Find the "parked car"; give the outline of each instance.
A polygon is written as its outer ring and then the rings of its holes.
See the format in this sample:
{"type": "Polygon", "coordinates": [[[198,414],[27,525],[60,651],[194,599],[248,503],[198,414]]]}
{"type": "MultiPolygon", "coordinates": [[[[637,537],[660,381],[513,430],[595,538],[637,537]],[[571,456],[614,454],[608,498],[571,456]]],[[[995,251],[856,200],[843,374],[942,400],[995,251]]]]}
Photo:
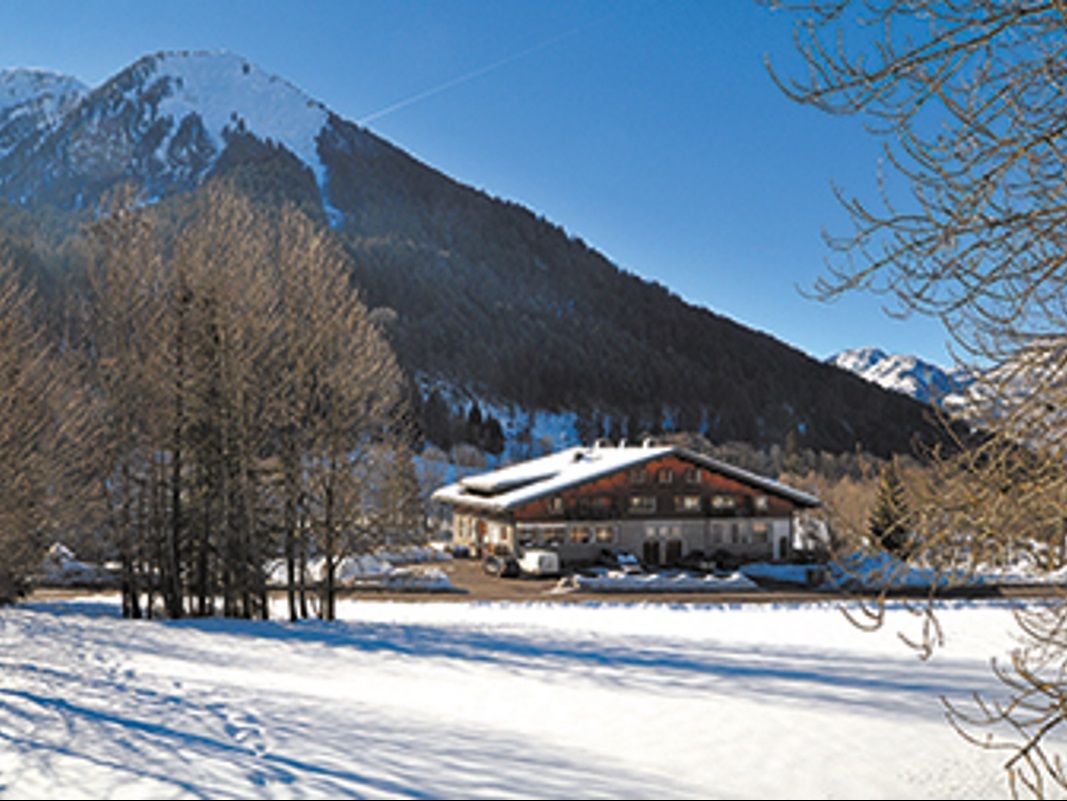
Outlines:
{"type": "Polygon", "coordinates": [[[638,574],[644,572],[640,560],[629,552],[617,547],[604,547],[601,551],[597,561],[599,565],[628,574],[638,574]]]}
{"type": "Polygon", "coordinates": [[[684,556],[680,563],[681,567],[691,571],[700,571],[706,573],[714,572],[718,568],[718,564],[714,559],[707,556],[701,551],[691,551],[684,556]]]}
{"type": "Polygon", "coordinates": [[[523,574],[535,576],[555,576],[560,574],[560,563],[559,554],[555,551],[540,549],[529,549],[524,551],[519,561],[519,567],[523,574]]]}
{"type": "Polygon", "coordinates": [[[727,571],[736,571],[744,561],[743,558],[724,549],[719,549],[711,556],[718,570],[727,571]]]}
{"type": "Polygon", "coordinates": [[[483,569],[487,574],[504,578],[514,578],[520,576],[520,569],[518,561],[512,557],[491,555],[486,557],[483,563],[483,569]]]}

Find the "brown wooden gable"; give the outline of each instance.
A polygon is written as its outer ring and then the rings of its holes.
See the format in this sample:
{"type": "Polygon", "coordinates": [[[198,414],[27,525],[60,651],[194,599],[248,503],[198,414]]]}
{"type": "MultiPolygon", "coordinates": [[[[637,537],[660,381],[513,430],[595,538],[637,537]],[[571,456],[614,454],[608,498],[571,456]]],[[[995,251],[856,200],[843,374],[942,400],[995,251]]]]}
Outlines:
{"type": "Polygon", "coordinates": [[[654,495],[660,511],[655,516],[690,517],[705,513],[710,497],[717,495],[736,497],[739,512],[761,516],[789,517],[798,506],[788,499],[721,473],[675,454],[669,454],[562,490],[557,493],[532,500],[514,510],[515,519],[525,521],[633,517],[628,512],[630,495],[654,495]],[[701,513],[677,513],[673,512],[675,496],[701,495],[701,513]],[[686,470],[700,469],[700,484],[689,483],[686,478],[686,470]],[[671,470],[674,478],[669,484],[660,483],[659,476],[661,470],[671,470]],[[755,499],[760,496],[766,497],[767,510],[754,512],[755,499]],[[644,481],[636,482],[632,478],[635,471],[643,475],[644,481]],[[556,496],[562,499],[562,509],[554,508],[556,496]]]}

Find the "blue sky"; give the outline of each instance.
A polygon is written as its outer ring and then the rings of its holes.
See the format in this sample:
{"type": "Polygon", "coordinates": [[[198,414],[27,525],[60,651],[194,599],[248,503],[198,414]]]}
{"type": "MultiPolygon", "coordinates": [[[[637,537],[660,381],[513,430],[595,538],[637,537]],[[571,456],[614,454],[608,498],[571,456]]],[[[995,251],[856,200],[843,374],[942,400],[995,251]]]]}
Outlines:
{"type": "Polygon", "coordinates": [[[882,310],[884,299],[861,293],[827,305],[802,296],[825,269],[821,230],[846,233],[849,222],[832,197],[831,182],[871,199],[879,146],[854,119],[834,118],[792,104],[774,87],[763,66],[764,54],[786,70],[794,63],[788,18],[744,0],[693,2],[520,2],[516,0],[425,2],[395,0],[170,2],[0,0],[0,66],[46,66],[96,85],[143,54],[165,49],[228,49],[289,80],[346,118],[368,121],[373,131],[458,180],[530,207],[597,248],[623,268],[663,284],[683,297],[784,340],[819,358],[848,347],[873,345],[946,363],[945,336],[938,323],[924,319],[892,320],[882,310]],[[372,115],[411,98],[415,101],[377,117],[372,115]]]}

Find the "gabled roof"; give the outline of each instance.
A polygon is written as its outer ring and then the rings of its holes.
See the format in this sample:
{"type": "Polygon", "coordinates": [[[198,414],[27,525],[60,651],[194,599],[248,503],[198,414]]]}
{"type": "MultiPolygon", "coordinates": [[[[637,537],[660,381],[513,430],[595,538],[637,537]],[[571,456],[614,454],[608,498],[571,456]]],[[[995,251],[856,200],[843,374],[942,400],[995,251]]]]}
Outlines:
{"type": "Polygon", "coordinates": [[[612,447],[583,447],[579,446],[493,471],[465,478],[436,490],[432,497],[437,501],[491,511],[507,511],[539,498],[555,494],[565,489],[671,454],[774,495],[786,498],[801,506],[816,507],[820,505],[818,499],[786,485],[707,456],[676,446],[612,447]]]}

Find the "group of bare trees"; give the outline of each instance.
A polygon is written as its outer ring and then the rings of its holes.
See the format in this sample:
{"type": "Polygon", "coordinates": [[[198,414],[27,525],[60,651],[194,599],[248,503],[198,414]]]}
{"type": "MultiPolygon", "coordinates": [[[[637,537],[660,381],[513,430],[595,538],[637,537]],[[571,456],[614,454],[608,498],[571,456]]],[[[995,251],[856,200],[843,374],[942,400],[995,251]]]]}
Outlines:
{"type": "Polygon", "coordinates": [[[73,512],[87,498],[78,488],[84,488],[85,459],[94,426],[86,394],[73,377],[73,363],[49,344],[35,314],[33,294],[4,261],[0,259],[0,488],[0,603],[16,595],[25,574],[40,562],[40,544],[74,521],[73,512]]]}
{"type": "MultiPolygon", "coordinates": [[[[925,487],[914,488],[908,517],[913,536],[908,557],[950,570],[1028,555],[1040,569],[1064,566],[1067,546],[1067,5],[1061,0],[819,0],[796,2],[767,2],[795,14],[795,41],[806,70],[776,79],[792,99],[833,114],[858,116],[885,146],[879,197],[873,202],[838,191],[853,224],[851,233],[830,238],[830,270],[816,288],[823,298],[862,288],[894,298],[902,314],[919,313],[940,318],[960,357],[976,378],[970,398],[955,410],[979,435],[932,457],[925,487]]],[[[1067,614],[1062,603],[1019,613],[1024,643],[998,672],[1007,689],[1003,699],[985,699],[973,712],[953,711],[959,729],[987,747],[1008,748],[1012,787],[1043,795],[1048,778],[1067,788],[1067,772],[1046,746],[1047,735],[1067,722],[1067,614]]]]}
{"type": "Polygon", "coordinates": [[[118,200],[87,227],[80,243],[85,282],[71,297],[62,341],[47,344],[31,317],[29,296],[10,278],[0,288],[0,357],[18,380],[3,382],[3,410],[22,404],[16,414],[4,415],[0,453],[5,471],[0,531],[17,532],[20,547],[4,550],[39,559],[45,522],[55,526],[46,502],[57,491],[83,513],[75,525],[93,526],[122,563],[123,613],[134,618],[149,614],[268,616],[267,572],[285,573],[290,616],[334,616],[337,565],[346,554],[417,535],[421,522],[400,369],[351,284],[351,265],[331,235],[294,208],[266,209],[225,188],[211,187],[164,211],[118,200]]]}

